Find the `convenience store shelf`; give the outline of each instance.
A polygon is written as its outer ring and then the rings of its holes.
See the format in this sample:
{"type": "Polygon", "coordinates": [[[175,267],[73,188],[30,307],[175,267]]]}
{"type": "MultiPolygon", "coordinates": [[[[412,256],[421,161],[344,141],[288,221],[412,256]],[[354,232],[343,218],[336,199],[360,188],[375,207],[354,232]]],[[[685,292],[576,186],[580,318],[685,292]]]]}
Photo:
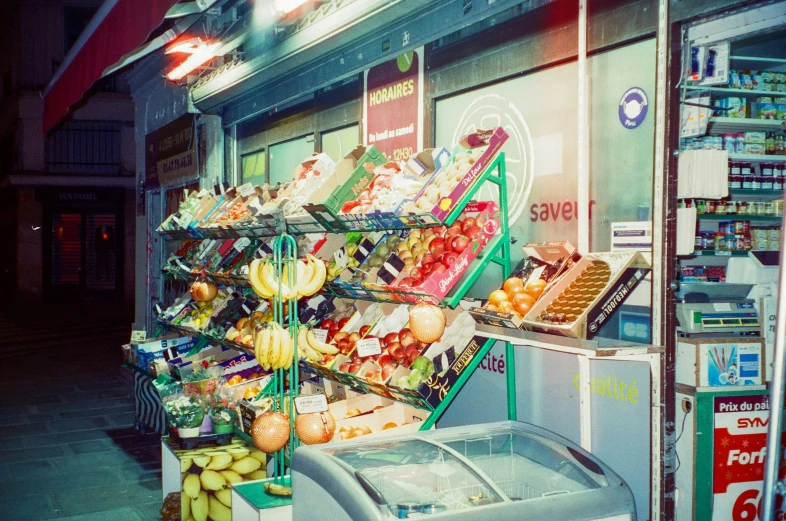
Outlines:
{"type": "Polygon", "coordinates": [[[697,219],[705,221],[723,221],[734,220],[755,222],[776,223],[780,223],[782,220],[782,216],[751,215],[745,214],[697,214],[697,219]]]}
{"type": "Polygon", "coordinates": [[[737,133],[749,131],[766,131],[770,132],[785,129],[786,121],[772,120],[764,120],[748,118],[710,117],[708,124],[707,133],[712,134],[737,133]]]}
{"type": "Polygon", "coordinates": [[[743,154],[739,154],[735,153],[728,156],[730,160],[740,161],[744,161],[756,163],[777,162],[786,162],[786,155],[779,155],[743,154]]]}
{"type": "Polygon", "coordinates": [[[730,56],[730,60],[734,65],[734,69],[751,70],[755,70],[764,69],[770,71],[786,71],[786,59],[766,57],[744,56],[730,56]]]}
{"type": "Polygon", "coordinates": [[[772,200],[782,198],[784,197],[784,190],[744,189],[729,189],[729,196],[735,200],[747,201],[752,199],[765,200],[772,200]]]}
{"type": "Polygon", "coordinates": [[[729,257],[744,257],[748,256],[749,251],[745,250],[695,250],[692,256],[706,256],[729,257]]]}
{"type": "Polygon", "coordinates": [[[756,90],[740,89],[736,89],[724,87],[718,87],[694,85],[694,86],[685,86],[686,91],[699,92],[709,92],[715,94],[723,95],[723,97],[739,97],[754,101],[760,97],[786,97],[786,92],[779,92],[756,90]]]}

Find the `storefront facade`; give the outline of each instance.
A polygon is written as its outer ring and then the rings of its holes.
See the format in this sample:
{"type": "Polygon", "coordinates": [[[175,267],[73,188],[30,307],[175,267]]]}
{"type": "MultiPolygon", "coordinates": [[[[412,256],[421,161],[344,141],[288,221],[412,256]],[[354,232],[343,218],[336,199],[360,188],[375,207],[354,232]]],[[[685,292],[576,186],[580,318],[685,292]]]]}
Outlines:
{"type": "MultiPolygon", "coordinates": [[[[677,325],[674,278],[677,265],[676,178],[682,101],[676,96],[684,52],[682,30],[721,15],[756,12],[756,2],[660,2],[640,0],[589,5],[586,27],[581,25],[579,7],[571,2],[444,2],[380,14],[373,31],[348,28],[345,38],[321,38],[322,50],[304,49],[302,42],[325,32],[318,17],[297,27],[293,35],[257,56],[246,56],[227,62],[184,88],[159,81],[170,64],[150,57],[133,71],[131,83],[137,111],[137,161],[138,167],[137,273],[147,272],[146,280],[137,279],[136,323],[153,329],[156,304],[163,307],[188,287],[164,281],[157,271],[175,247],[156,236],[155,229],[175,209],[184,189],[285,183],[296,166],[311,153],[323,152],[336,161],[359,143],[368,143],[366,71],[412,50],[422,63],[423,100],[418,120],[416,149],[451,145],[474,129],[500,126],[511,136],[505,146],[512,264],[522,260],[521,244],[567,240],[583,253],[613,251],[613,223],[642,223],[652,239],[652,275],[644,280],[600,332],[602,337],[645,346],[639,350],[591,351],[522,339],[513,360],[506,358],[503,341],[494,347],[442,418],[440,428],[507,419],[503,397],[510,370],[516,367],[518,419],[547,428],[584,447],[616,470],[633,490],[639,519],[702,519],[677,499],[674,472],[689,459],[675,443],[685,432],[683,412],[677,410],[677,325]],[[149,137],[193,113],[194,171],[175,182],[150,185],[149,137]],[[577,41],[586,29],[586,60],[577,41]]],[[[468,296],[483,299],[498,286],[499,274],[490,266],[487,284],[481,278],[468,296]]],[[[702,502],[695,476],[683,470],[680,495],[702,502]],[[696,495],[681,491],[696,486],[696,495]]],[[[711,29],[722,34],[723,24],[711,29]]]]}

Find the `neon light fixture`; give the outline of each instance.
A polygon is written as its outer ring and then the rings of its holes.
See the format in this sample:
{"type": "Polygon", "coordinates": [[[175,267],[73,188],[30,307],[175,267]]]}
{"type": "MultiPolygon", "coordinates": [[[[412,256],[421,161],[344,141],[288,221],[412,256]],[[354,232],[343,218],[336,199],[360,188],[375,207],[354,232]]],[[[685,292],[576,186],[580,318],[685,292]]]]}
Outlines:
{"type": "Polygon", "coordinates": [[[167,79],[174,81],[178,81],[194,70],[208,62],[215,57],[215,51],[219,46],[218,42],[207,44],[198,37],[179,42],[167,49],[166,54],[181,53],[191,54],[188,58],[173,69],[166,75],[167,79]]]}

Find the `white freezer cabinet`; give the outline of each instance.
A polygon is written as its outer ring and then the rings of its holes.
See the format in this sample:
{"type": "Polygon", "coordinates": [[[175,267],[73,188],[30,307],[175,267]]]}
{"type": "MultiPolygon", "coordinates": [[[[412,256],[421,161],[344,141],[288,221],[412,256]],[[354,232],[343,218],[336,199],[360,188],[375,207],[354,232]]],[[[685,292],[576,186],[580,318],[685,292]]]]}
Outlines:
{"type": "Polygon", "coordinates": [[[628,521],[636,519],[634,498],[629,488],[619,476],[596,458],[571,442],[551,432],[525,423],[510,421],[464,427],[457,427],[417,433],[408,436],[380,438],[297,448],[292,459],[293,521],[312,521],[317,514],[320,519],[341,520],[385,520],[424,517],[449,520],[490,520],[499,521],[529,519],[564,521],[628,521]]]}

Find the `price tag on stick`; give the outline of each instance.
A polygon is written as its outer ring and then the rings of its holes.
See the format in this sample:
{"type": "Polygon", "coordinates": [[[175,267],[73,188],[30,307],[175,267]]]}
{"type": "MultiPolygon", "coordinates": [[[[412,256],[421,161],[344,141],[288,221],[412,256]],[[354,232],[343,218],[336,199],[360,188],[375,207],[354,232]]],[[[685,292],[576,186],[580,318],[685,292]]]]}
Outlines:
{"type": "Polygon", "coordinates": [[[324,412],[329,410],[327,399],[323,393],[310,396],[299,396],[294,399],[296,410],[298,414],[303,414],[324,412]]]}
{"type": "Polygon", "coordinates": [[[356,345],[358,354],[360,357],[373,356],[381,354],[381,346],[379,338],[370,338],[368,339],[364,339],[357,341],[356,345]]]}

